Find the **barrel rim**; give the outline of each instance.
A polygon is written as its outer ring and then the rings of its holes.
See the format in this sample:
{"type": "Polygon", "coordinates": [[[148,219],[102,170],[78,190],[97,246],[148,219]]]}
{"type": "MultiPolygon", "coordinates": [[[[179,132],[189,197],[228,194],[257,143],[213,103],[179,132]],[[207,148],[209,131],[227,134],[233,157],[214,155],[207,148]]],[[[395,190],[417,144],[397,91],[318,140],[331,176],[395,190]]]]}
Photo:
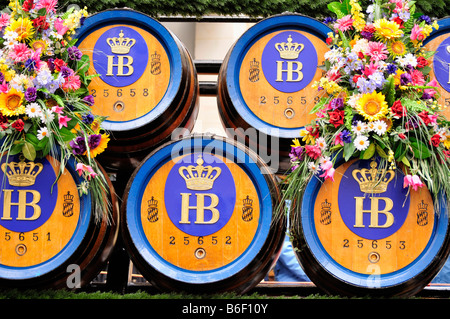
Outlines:
{"type": "MultiPolygon", "coordinates": [[[[434,227],[432,237],[425,248],[417,258],[405,267],[394,272],[386,274],[377,275],[377,289],[397,287],[409,283],[416,277],[428,269],[433,263],[437,255],[441,250],[444,247],[449,229],[449,220],[447,202],[444,194],[438,198],[440,213],[435,215],[434,227]]],[[[326,251],[319,240],[315,229],[313,216],[314,212],[314,200],[302,200],[301,207],[301,224],[300,229],[303,239],[308,247],[310,253],[319,267],[323,269],[328,275],[334,278],[339,278],[343,283],[364,289],[375,289],[363,284],[371,282],[373,274],[369,275],[362,274],[352,271],[337,263],[326,251]]],[[[321,186],[323,182],[323,178],[312,178],[306,187],[302,198],[316,198],[321,186]]],[[[344,160],[337,160],[337,166],[343,164],[344,160]]],[[[300,251],[296,254],[302,254],[300,251]]]]}
{"type": "Polygon", "coordinates": [[[113,131],[126,131],[130,129],[126,123],[132,123],[132,128],[136,129],[144,126],[161,116],[171,105],[171,101],[175,98],[182,83],[183,74],[182,59],[181,53],[177,44],[176,36],[160,23],[149,15],[127,8],[116,9],[106,10],[96,13],[85,19],[83,26],[78,30],[73,38],[78,38],[77,46],[91,33],[103,27],[122,23],[141,28],[150,33],[157,38],[164,48],[168,56],[170,64],[170,75],[169,84],[163,97],[159,103],[148,113],[138,118],[128,121],[116,121],[112,122],[107,119],[103,122],[103,126],[106,130],[113,131]]]}
{"type": "Polygon", "coordinates": [[[139,252],[139,257],[160,274],[178,282],[193,284],[209,284],[227,279],[237,274],[253,262],[255,257],[259,254],[270,232],[272,221],[272,199],[270,190],[266,180],[251,153],[247,152],[245,148],[222,137],[203,135],[194,135],[184,137],[161,146],[144,159],[141,164],[134,172],[127,186],[128,191],[121,212],[125,216],[122,225],[125,229],[126,236],[130,239],[134,249],[139,252]],[[195,271],[183,269],[172,264],[162,258],[151,246],[143,232],[140,219],[140,204],[144,187],[159,168],[170,160],[173,148],[178,146],[182,147],[183,142],[193,146],[192,152],[203,151],[206,147],[225,152],[230,149],[230,144],[233,148],[233,158],[245,159],[241,163],[248,163],[249,168],[244,167],[244,165],[237,163],[249,176],[252,180],[260,182],[260,189],[256,188],[260,201],[261,212],[260,217],[262,221],[258,227],[256,234],[248,248],[234,261],[226,265],[213,270],[205,271],[195,271]],[[201,138],[201,142],[192,145],[190,141],[201,138]],[[150,172],[142,176],[138,174],[140,170],[150,172]],[[128,214],[130,211],[139,213],[128,214]]]}
{"type": "MultiPolygon", "coordinates": [[[[93,207],[91,196],[88,194],[84,194],[80,196],[80,213],[78,222],[74,234],[66,245],[54,256],[48,260],[36,265],[24,267],[17,267],[2,265],[0,263],[0,280],[27,280],[46,275],[51,273],[69,260],[80,247],[84,240],[87,232],[93,220],[91,211],[93,207]]],[[[66,164],[66,169],[71,175],[77,185],[81,184],[83,180],[77,173],[75,169],[75,159],[70,158],[66,164]]],[[[56,159],[59,157],[60,151],[56,149],[56,154],[52,154],[56,159]]]]}
{"type": "Polygon", "coordinates": [[[263,133],[282,138],[292,138],[298,136],[298,130],[303,127],[287,128],[279,127],[266,122],[260,119],[250,110],[245,102],[237,84],[239,81],[239,70],[236,66],[241,65],[243,58],[251,46],[263,36],[271,32],[282,30],[283,27],[287,27],[310,33],[325,42],[329,32],[333,32],[327,25],[316,19],[304,15],[293,13],[281,14],[272,16],[260,21],[250,28],[238,39],[230,50],[226,68],[226,72],[225,76],[227,85],[228,94],[236,110],[242,119],[247,122],[250,126],[258,129],[265,128],[263,133]]]}
{"type": "Polygon", "coordinates": [[[439,29],[433,29],[433,30],[429,36],[425,39],[424,44],[425,45],[436,38],[442,35],[450,32],[450,16],[447,16],[447,17],[437,20],[438,26],[439,24],[439,29]]]}

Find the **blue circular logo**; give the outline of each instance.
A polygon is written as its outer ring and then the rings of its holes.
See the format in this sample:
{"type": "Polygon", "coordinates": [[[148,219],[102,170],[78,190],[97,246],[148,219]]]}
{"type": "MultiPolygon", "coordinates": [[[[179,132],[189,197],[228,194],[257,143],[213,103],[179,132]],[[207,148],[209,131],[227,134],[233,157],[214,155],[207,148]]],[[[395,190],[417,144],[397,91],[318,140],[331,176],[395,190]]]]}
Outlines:
{"type": "Polygon", "coordinates": [[[318,58],[316,50],[314,46],[308,38],[302,34],[295,31],[286,31],[278,34],[271,39],[264,48],[262,56],[262,67],[264,75],[273,88],[285,93],[291,93],[299,91],[306,87],[313,79],[317,70],[318,62],[318,58]]]}
{"type": "Polygon", "coordinates": [[[138,32],[131,28],[123,26],[112,28],[103,33],[98,39],[94,47],[93,56],[93,64],[96,71],[104,82],[114,87],[122,87],[130,85],[134,83],[141,77],[145,70],[148,62],[148,50],[147,45],[144,39],[138,32]]]}
{"type": "Polygon", "coordinates": [[[185,233],[195,236],[206,236],[217,232],[227,224],[233,213],[236,201],[236,190],[233,177],[230,170],[225,163],[218,158],[210,154],[204,153],[193,153],[184,157],[174,165],[168,175],[165,186],[164,195],[165,204],[167,213],[170,219],[176,227],[185,233]]]}
{"type": "Polygon", "coordinates": [[[0,225],[11,231],[18,232],[27,232],[36,229],[44,224],[50,218],[56,207],[58,192],[58,185],[54,184],[56,177],[53,167],[47,159],[36,160],[35,162],[20,161],[18,156],[9,156],[7,165],[4,156],[2,160],[2,168],[0,172],[0,179],[2,182],[2,188],[0,210],[0,225]]]}
{"type": "Polygon", "coordinates": [[[450,36],[443,41],[441,43],[437,49],[433,59],[434,71],[436,79],[443,88],[448,92],[450,92],[450,36]]]}
{"type": "Polygon", "coordinates": [[[375,240],[385,238],[397,232],[404,223],[408,214],[410,205],[410,198],[407,188],[403,188],[403,180],[404,176],[399,170],[393,171],[388,171],[382,180],[379,175],[376,175],[378,163],[376,161],[364,160],[359,160],[350,165],[344,174],[339,186],[338,201],[339,210],[342,218],[347,227],[355,234],[366,239],[375,240]]]}

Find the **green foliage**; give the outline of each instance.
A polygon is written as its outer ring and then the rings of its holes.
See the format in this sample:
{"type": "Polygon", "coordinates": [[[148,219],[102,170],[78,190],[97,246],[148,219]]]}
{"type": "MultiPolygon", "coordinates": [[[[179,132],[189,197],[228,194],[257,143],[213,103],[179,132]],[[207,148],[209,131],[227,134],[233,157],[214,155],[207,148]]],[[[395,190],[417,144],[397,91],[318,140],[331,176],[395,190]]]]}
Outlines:
{"type": "MultiPolygon", "coordinates": [[[[71,0],[67,4],[76,4],[82,7],[86,6],[88,11],[92,13],[114,8],[120,8],[127,7],[144,13],[154,17],[179,15],[184,16],[193,16],[198,17],[215,14],[222,15],[238,15],[242,14],[252,17],[265,17],[286,12],[294,12],[309,16],[318,19],[331,15],[328,5],[332,3],[336,6],[336,1],[332,0],[319,0],[315,1],[303,0],[193,0],[189,1],[179,0],[71,0]]],[[[447,6],[450,5],[450,0],[418,0],[416,3],[416,12],[420,12],[436,18],[441,18],[448,15],[448,11],[447,6]]],[[[370,0],[364,0],[360,2],[365,8],[370,2],[370,0]]]]}

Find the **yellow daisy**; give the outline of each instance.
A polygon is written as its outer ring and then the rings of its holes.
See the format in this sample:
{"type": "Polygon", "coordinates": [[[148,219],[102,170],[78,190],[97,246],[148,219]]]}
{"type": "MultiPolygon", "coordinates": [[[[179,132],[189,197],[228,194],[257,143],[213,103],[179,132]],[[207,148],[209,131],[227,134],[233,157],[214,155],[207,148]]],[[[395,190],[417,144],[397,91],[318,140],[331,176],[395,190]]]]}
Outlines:
{"type": "Polygon", "coordinates": [[[391,40],[403,36],[403,32],[399,29],[399,25],[395,22],[391,21],[386,20],[388,19],[383,18],[376,21],[373,25],[374,26],[376,31],[375,33],[377,37],[384,39],[391,40]]]}
{"type": "Polygon", "coordinates": [[[24,94],[22,92],[18,91],[14,88],[10,88],[12,89],[7,93],[0,93],[0,110],[3,115],[8,116],[16,116],[25,113],[25,107],[23,103],[24,94]]]}
{"type": "Polygon", "coordinates": [[[107,145],[110,139],[109,140],[109,135],[105,134],[103,134],[102,133],[100,142],[97,147],[93,148],[92,149],[91,147],[89,152],[91,157],[93,158],[104,151],[107,147],[107,145]]]}
{"type": "Polygon", "coordinates": [[[405,44],[401,41],[395,41],[389,44],[388,45],[388,51],[394,56],[392,57],[403,56],[406,52],[406,48],[405,44]]]}
{"type": "Polygon", "coordinates": [[[34,33],[34,29],[31,21],[27,18],[18,18],[17,20],[13,20],[13,22],[6,28],[6,32],[11,31],[15,32],[18,34],[17,41],[28,40],[32,37],[34,33]]]}
{"type": "Polygon", "coordinates": [[[39,39],[38,40],[34,40],[30,45],[33,49],[34,51],[38,51],[36,50],[41,49],[41,54],[46,52],[47,46],[47,45],[46,41],[39,39]]]}
{"type": "Polygon", "coordinates": [[[388,106],[385,100],[385,96],[381,93],[377,93],[375,90],[374,92],[370,93],[363,94],[361,98],[357,102],[357,110],[366,120],[373,121],[383,118],[388,112],[388,106]]]}

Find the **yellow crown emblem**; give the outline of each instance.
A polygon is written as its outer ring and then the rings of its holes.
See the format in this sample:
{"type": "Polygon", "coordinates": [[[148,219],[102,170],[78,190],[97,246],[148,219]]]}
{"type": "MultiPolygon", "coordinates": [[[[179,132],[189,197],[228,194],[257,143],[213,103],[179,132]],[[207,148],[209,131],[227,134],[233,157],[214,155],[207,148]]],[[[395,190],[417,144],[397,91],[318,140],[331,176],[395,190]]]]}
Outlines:
{"type": "Polygon", "coordinates": [[[204,161],[200,155],[197,161],[197,166],[190,165],[186,167],[185,166],[179,167],[179,173],[186,183],[186,188],[193,190],[207,190],[212,189],[214,182],[219,176],[221,173],[221,169],[218,167],[206,166],[205,168],[203,165],[204,161]]]}
{"type": "Polygon", "coordinates": [[[299,54],[304,48],[304,44],[300,43],[292,43],[292,38],[290,34],[286,42],[278,43],[274,44],[276,49],[280,54],[280,58],[287,59],[297,59],[299,55],[299,54]]]}
{"type": "Polygon", "coordinates": [[[388,170],[383,179],[377,168],[377,164],[374,160],[370,164],[371,169],[363,169],[359,170],[357,169],[353,170],[352,175],[355,180],[359,183],[360,189],[362,192],[367,193],[379,194],[380,193],[386,192],[389,182],[391,182],[395,175],[395,172],[392,170],[388,170]]]}
{"type": "Polygon", "coordinates": [[[107,38],[107,40],[106,41],[111,48],[112,53],[119,54],[127,54],[129,53],[131,48],[136,42],[136,40],[131,38],[126,38],[122,37],[124,36],[122,29],[119,34],[119,37],[107,38]]]}
{"type": "Polygon", "coordinates": [[[30,162],[26,162],[22,159],[19,163],[14,162],[4,163],[1,166],[2,171],[5,173],[8,178],[10,186],[18,186],[22,187],[34,185],[37,175],[41,172],[43,168],[43,164],[39,163],[30,162]]]}

